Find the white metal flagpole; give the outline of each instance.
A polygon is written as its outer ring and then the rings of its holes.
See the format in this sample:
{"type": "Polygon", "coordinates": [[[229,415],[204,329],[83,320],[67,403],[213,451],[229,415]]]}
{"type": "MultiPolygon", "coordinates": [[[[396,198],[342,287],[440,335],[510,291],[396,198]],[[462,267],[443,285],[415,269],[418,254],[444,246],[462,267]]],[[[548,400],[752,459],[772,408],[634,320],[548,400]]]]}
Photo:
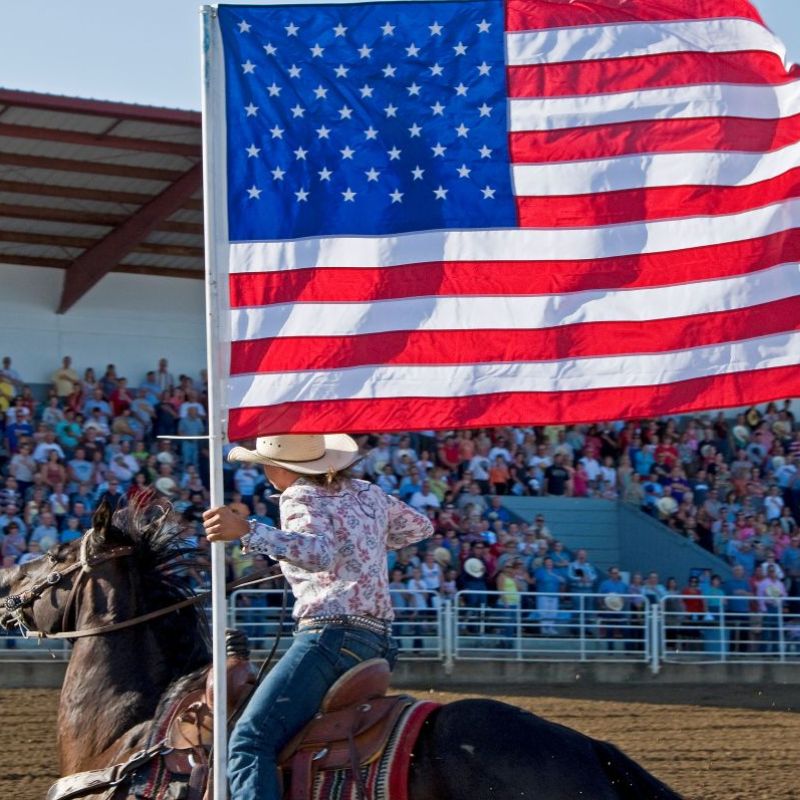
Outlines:
{"type": "MultiPolygon", "coordinates": [[[[222,394],[224,377],[222,367],[226,359],[224,348],[227,337],[221,334],[220,296],[225,290],[218,279],[226,256],[222,243],[227,242],[227,227],[224,213],[226,188],[224,174],[220,176],[220,165],[212,154],[221,152],[219,137],[224,138],[224,109],[219,101],[222,83],[221,48],[216,20],[216,7],[204,5],[201,9],[202,97],[204,234],[206,277],[206,313],[210,482],[210,503],[212,507],[223,505],[224,499],[222,456],[224,439],[222,394]]],[[[225,592],[225,543],[219,542],[211,544],[213,663],[214,708],[213,713],[213,800],[227,800],[227,693],[225,635],[227,611],[225,592]]]]}

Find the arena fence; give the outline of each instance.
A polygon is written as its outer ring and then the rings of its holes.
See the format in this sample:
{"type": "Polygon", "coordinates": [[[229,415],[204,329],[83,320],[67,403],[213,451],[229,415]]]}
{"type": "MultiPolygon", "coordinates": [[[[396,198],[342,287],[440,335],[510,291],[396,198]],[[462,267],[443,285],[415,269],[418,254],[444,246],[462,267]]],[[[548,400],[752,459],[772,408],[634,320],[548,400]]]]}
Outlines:
{"type": "MultiPolygon", "coordinates": [[[[402,660],[439,661],[449,667],[459,661],[617,662],[646,663],[655,674],[663,664],[700,663],[800,663],[800,600],[730,596],[668,596],[652,604],[639,595],[604,595],[593,593],[508,593],[464,590],[445,600],[432,592],[417,591],[405,594],[397,609],[394,630],[402,660]]],[[[281,621],[282,590],[238,590],[229,598],[229,626],[243,630],[249,636],[254,657],[261,658],[271,649],[280,628],[279,654],[290,645],[293,624],[288,610],[281,621]]],[[[16,632],[0,637],[0,661],[67,660],[70,647],[61,641],[29,639],[16,632]]]]}

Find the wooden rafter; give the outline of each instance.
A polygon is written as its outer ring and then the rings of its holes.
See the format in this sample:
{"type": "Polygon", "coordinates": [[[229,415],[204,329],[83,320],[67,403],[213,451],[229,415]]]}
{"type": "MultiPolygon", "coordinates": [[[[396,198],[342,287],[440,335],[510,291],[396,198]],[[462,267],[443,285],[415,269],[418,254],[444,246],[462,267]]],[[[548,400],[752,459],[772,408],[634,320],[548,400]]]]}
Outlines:
{"type": "Polygon", "coordinates": [[[168,217],[183,206],[202,184],[202,165],[198,163],[149,202],[144,205],[121,225],[84,252],[67,270],[58,313],[64,313],[130,252],[141,246],[146,236],[168,217]]]}

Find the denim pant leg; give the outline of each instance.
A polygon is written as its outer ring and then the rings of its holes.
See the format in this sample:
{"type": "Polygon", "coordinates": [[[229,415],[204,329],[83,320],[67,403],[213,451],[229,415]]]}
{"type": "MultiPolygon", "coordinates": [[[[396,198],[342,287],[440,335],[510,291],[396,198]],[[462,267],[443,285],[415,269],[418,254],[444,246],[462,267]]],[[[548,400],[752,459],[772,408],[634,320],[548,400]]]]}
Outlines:
{"type": "Polygon", "coordinates": [[[321,630],[297,633],[290,648],[257,688],[245,709],[231,736],[228,775],[232,800],[282,800],[277,770],[277,757],[281,749],[317,711],[328,689],[347,670],[370,658],[384,657],[393,665],[397,649],[392,639],[360,629],[329,626],[321,630]]]}

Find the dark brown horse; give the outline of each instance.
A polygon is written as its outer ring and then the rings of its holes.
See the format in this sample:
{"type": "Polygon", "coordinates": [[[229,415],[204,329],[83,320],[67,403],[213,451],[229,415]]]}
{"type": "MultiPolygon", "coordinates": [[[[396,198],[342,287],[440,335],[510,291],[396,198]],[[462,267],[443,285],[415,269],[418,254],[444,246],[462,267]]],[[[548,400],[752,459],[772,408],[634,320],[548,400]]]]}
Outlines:
{"type": "MultiPolygon", "coordinates": [[[[670,800],[679,796],[614,747],[505,704],[484,700],[466,700],[441,707],[429,720],[415,746],[409,793],[412,800],[482,800],[514,798],[612,800],[670,800]]],[[[6,602],[0,620],[4,627],[20,624],[45,633],[98,629],[146,615],[189,597],[188,575],[201,553],[186,546],[179,521],[164,504],[150,500],[114,512],[102,505],[93,518],[93,528],[79,542],[63,545],[24,566],[0,572],[0,598],[6,602]]],[[[76,639],[62,690],[58,718],[58,747],[62,775],[105,767],[124,761],[147,742],[160,702],[210,662],[205,614],[194,604],[137,625],[76,639]]],[[[128,797],[128,785],[123,781],[114,797],[128,797]]]]}

